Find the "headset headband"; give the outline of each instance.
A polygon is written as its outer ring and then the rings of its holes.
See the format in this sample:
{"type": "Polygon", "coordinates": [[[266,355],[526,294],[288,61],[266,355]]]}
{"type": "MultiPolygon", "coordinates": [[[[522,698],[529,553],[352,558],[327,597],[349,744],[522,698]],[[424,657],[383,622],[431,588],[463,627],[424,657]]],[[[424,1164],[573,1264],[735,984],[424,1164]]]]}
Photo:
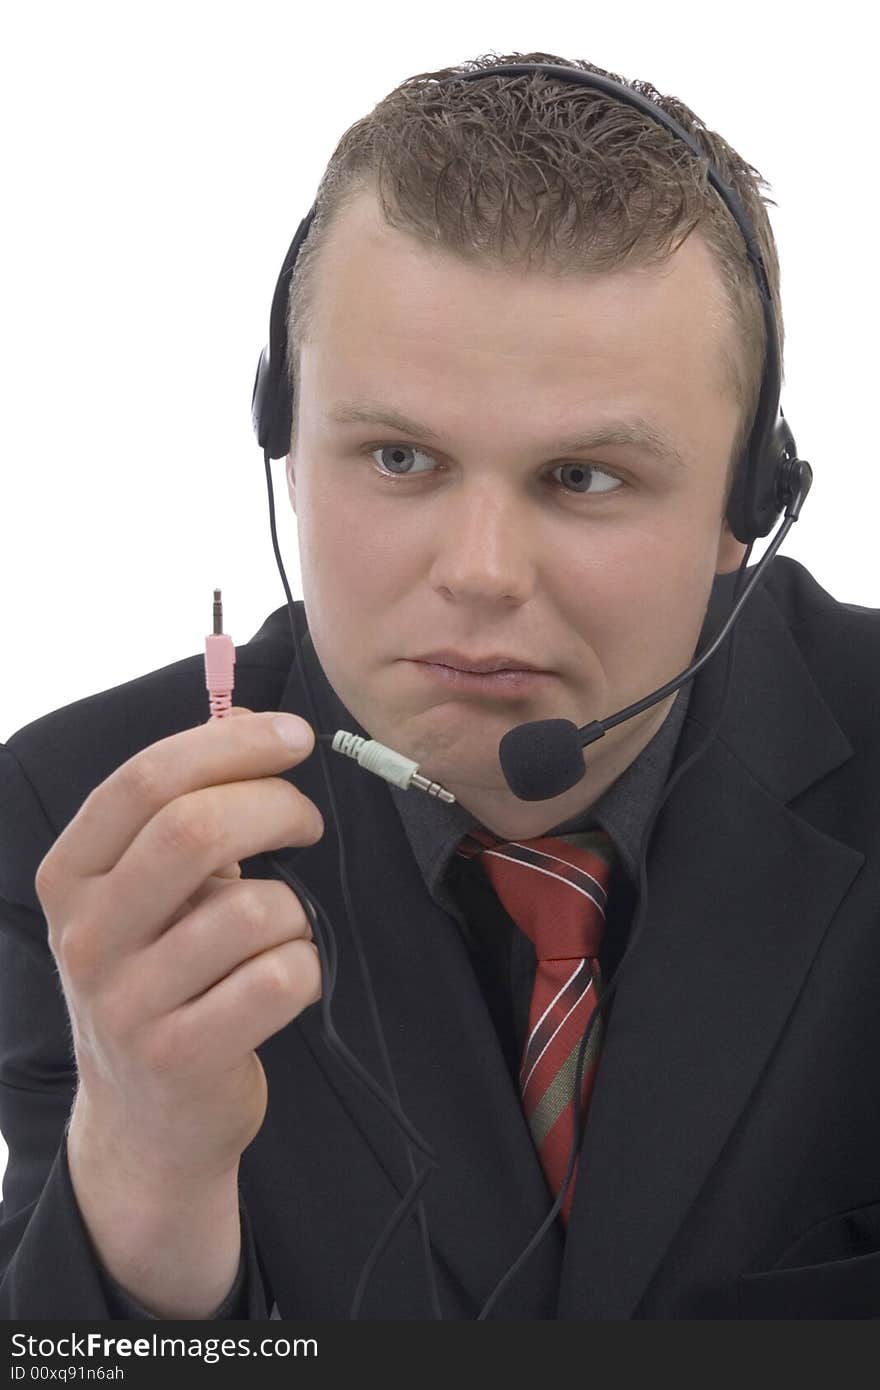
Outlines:
{"type": "MultiPolygon", "coordinates": [[[[575,85],[601,91],[641,111],[685,143],[694,156],[706,164],[708,178],[738,225],[759,292],[764,315],[766,350],[760,393],[748,440],[737,464],[726,516],[735,538],[746,544],[768,533],[783,509],[789,461],[798,457],[795,440],[780,408],[781,362],[778,330],[765,266],[752,223],[736,192],[723,181],[709,156],[689,133],[649,98],[605,76],[560,64],[506,64],[464,72],[457,72],[438,81],[477,81],[489,76],[527,76],[538,73],[575,85]]],[[[270,458],[281,458],[289,452],[294,403],[287,358],[288,328],[286,321],[291,276],[299,250],[315,218],[315,203],[300,224],[287,253],[275,287],[271,309],[269,342],[259,360],[252,396],[252,418],[259,443],[270,458]]]]}

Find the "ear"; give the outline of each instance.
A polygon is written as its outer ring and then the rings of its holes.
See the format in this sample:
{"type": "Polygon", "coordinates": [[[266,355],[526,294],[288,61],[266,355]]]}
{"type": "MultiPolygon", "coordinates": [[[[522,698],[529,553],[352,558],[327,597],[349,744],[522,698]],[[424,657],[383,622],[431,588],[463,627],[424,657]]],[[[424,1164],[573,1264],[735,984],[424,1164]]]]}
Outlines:
{"type": "Polygon", "coordinates": [[[288,453],[286,457],[286,472],[288,489],[291,505],[294,512],[296,512],[295,471],[295,464],[292,454],[288,453]]]}
{"type": "Polygon", "coordinates": [[[738,570],[747,549],[746,543],[741,542],[734,536],[725,518],[720,534],[717,555],[716,574],[725,574],[738,570]]]}

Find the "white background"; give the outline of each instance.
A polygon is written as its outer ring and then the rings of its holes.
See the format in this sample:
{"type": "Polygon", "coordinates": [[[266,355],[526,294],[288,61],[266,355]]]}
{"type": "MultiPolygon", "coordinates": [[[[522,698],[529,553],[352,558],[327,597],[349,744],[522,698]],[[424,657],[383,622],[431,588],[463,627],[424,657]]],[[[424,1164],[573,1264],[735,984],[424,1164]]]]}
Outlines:
{"type": "MultiPolygon", "coordinates": [[[[770,181],[771,221],[779,244],[787,344],[783,408],[816,479],[802,516],[783,544],[839,600],[880,607],[873,518],[880,496],[874,432],[877,321],[874,60],[870,8],[851,0],[821,10],[821,25],[795,4],[743,3],[708,11],[703,0],[660,6],[640,0],[617,6],[510,0],[425,7],[379,1],[368,6],[134,0],[124,3],[19,5],[6,11],[0,73],[0,123],[4,132],[0,457],[2,657],[0,740],[47,711],[203,650],[214,586],[223,588],[226,631],[241,645],[285,599],[271,546],[264,464],[251,429],[250,396],[257,359],[266,339],[271,293],[286,249],[340,135],[404,77],[492,52],[540,50],[592,62],[681,98],[770,181]]],[[[300,597],[295,527],[280,461],[273,464],[280,544],[294,597],[300,597]]]]}

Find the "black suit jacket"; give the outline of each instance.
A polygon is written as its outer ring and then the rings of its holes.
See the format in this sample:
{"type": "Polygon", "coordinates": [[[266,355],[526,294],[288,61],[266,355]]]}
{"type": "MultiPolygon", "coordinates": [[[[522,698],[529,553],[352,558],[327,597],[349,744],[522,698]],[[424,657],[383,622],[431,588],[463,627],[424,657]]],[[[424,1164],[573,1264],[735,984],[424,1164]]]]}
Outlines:
{"type": "MultiPolygon", "coordinates": [[[[552,1229],[492,1311],[507,1320],[880,1316],[880,754],[875,698],[880,674],[880,611],[837,602],[797,562],[779,557],[739,619],[730,699],[719,736],[673,791],[656,822],[648,857],[649,906],[644,928],[621,978],[596,1077],[569,1230],[552,1229]]],[[[501,1048],[458,926],[429,897],[386,784],[328,751],[344,833],[353,898],[404,1109],[440,1158],[424,1192],[444,1318],[472,1319],[550,1210],[547,1189],[501,1048]]],[[[0,856],[2,1006],[0,1124],[10,1149],[2,1216],[0,1312],[6,1318],[103,1318],[109,1311],[66,1172],[64,1132],[75,1083],[67,1018],[33,882],[37,864],[91,789],[142,747],[208,717],[201,654],[43,717],[13,735],[1,753],[0,856]]],[[[260,1047],[270,1089],[266,1122],[241,1159],[240,1179],[253,1318],[277,1304],[281,1317],[345,1319],[364,1260],[411,1180],[403,1140],[379,1106],[349,1075],[323,1041],[319,1004],[260,1047]]],[[[340,963],[332,1014],[345,1043],[386,1084],[339,884],[336,836],[316,753],[287,776],[321,807],[328,830],[318,845],[278,852],[323,904],[336,930],[340,963]]],[[[237,654],[235,704],[306,712],[284,607],[237,654]]],[[[430,1318],[417,1224],[408,1220],[375,1270],[361,1315],[366,1318],[430,1318]]],[[[673,766],[688,758],[718,714],[723,668],[721,652],[698,675],[673,766]]],[[[326,682],[309,641],[305,645],[322,730],[360,729],[326,682]]],[[[733,575],[717,580],[704,632],[715,631],[732,594],[733,575]]],[[[264,855],[243,862],[246,876],[272,876],[264,855]]]]}

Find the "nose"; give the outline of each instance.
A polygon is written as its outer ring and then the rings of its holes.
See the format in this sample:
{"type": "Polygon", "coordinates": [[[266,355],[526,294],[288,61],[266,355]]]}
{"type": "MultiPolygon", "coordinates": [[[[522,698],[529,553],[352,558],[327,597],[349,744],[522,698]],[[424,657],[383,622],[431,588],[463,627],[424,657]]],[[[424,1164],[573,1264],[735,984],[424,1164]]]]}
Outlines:
{"type": "Polygon", "coordinates": [[[441,534],[437,539],[437,554],[432,573],[434,587],[454,600],[504,602],[515,604],[524,602],[534,590],[534,572],[531,527],[523,506],[501,488],[497,481],[486,480],[484,484],[464,485],[444,513],[441,534]]]}

